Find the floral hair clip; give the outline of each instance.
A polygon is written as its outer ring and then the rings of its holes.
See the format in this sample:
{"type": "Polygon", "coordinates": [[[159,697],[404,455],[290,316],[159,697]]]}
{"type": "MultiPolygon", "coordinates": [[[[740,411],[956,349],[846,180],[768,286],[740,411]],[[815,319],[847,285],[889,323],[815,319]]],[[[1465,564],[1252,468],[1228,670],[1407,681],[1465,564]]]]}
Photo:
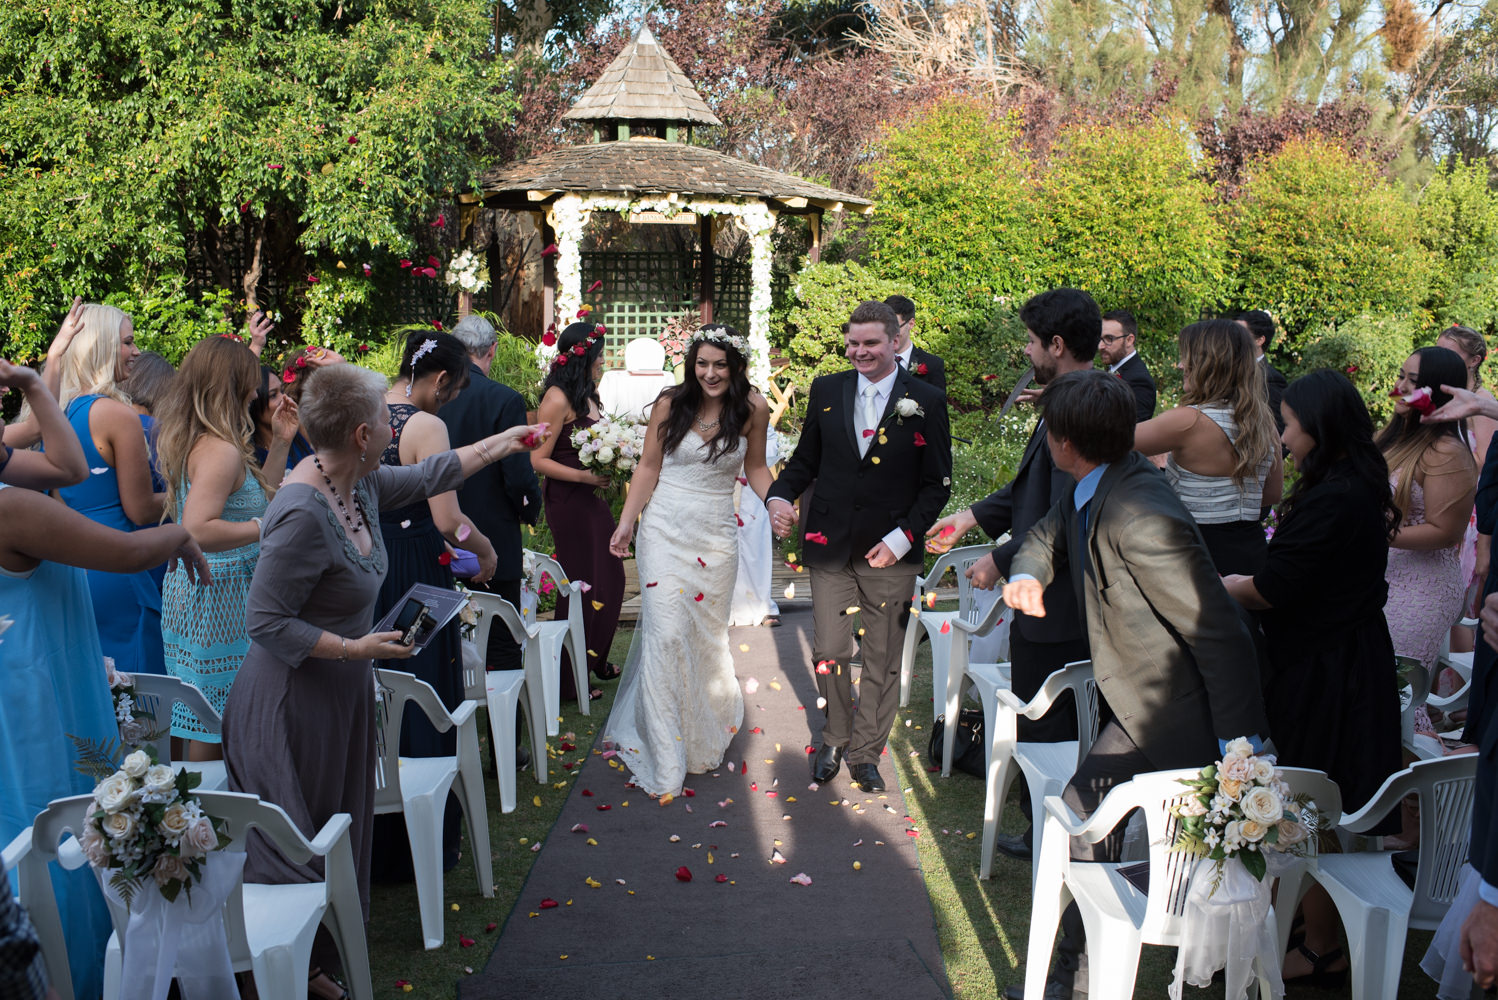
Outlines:
{"type": "Polygon", "coordinates": [[[282,376],[283,384],[290,384],[296,381],[296,375],[293,368],[288,367],[283,371],[282,376]]]}
{"type": "Polygon", "coordinates": [[[746,358],[749,354],[749,345],[747,339],[741,335],[730,334],[727,327],[720,325],[713,325],[704,327],[694,332],[688,340],[692,343],[704,343],[726,345],[731,347],[746,358]]]}
{"type": "Polygon", "coordinates": [[[428,338],[422,344],[413,354],[411,360],[411,364],[413,371],[416,364],[427,354],[435,350],[437,346],[436,340],[428,338]]]}

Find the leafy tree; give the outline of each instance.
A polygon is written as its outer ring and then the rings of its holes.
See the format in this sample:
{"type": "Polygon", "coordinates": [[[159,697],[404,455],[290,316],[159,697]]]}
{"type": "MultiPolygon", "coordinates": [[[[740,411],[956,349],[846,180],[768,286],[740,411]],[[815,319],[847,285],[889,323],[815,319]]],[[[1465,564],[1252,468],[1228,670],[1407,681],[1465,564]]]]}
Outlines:
{"type": "Polygon", "coordinates": [[[1327,324],[1312,331],[1305,343],[1297,369],[1301,373],[1325,367],[1344,372],[1357,387],[1376,423],[1381,423],[1392,414],[1393,404],[1389,394],[1394,390],[1399,370],[1414,348],[1414,334],[1421,320],[1417,313],[1402,315],[1357,315],[1338,325],[1327,324]]]}
{"type": "Polygon", "coordinates": [[[1415,205],[1398,186],[1381,176],[1373,165],[1355,158],[1336,145],[1316,140],[1296,140],[1252,165],[1240,198],[1227,209],[1231,231],[1229,251],[1237,301],[1244,307],[1269,309],[1288,332],[1284,349],[1299,348],[1312,325],[1343,322],[1359,314],[1411,316],[1425,299],[1433,263],[1431,253],[1419,241],[1415,205]]]}
{"type": "Polygon", "coordinates": [[[1498,269],[1498,196],[1488,188],[1486,164],[1472,163],[1462,165],[1454,164],[1434,178],[1420,195],[1419,206],[1420,241],[1433,252],[1440,266],[1433,272],[1428,305],[1437,326],[1459,323],[1481,329],[1498,327],[1498,287],[1493,278],[1498,269]]]}
{"type": "Polygon", "coordinates": [[[1197,319],[1221,298],[1226,270],[1226,233],[1184,127],[1164,122],[1142,122],[1125,128],[1083,125],[1064,130],[1041,180],[1045,236],[1051,270],[1046,284],[1085,288],[1106,308],[1131,308],[1141,325],[1141,349],[1154,358],[1174,357],[1174,338],[1180,327],[1197,319]]]}
{"type": "Polygon", "coordinates": [[[381,295],[409,277],[396,260],[452,239],[458,220],[437,201],[472,182],[478,165],[467,141],[514,108],[488,52],[487,6],[477,0],[60,0],[46,5],[9,4],[0,9],[0,104],[7,126],[0,144],[0,315],[10,322],[12,356],[40,355],[60,309],[71,296],[145,298],[182,294],[190,279],[284,310],[290,331],[309,307],[321,332],[341,328],[334,342],[347,347],[381,295]]]}

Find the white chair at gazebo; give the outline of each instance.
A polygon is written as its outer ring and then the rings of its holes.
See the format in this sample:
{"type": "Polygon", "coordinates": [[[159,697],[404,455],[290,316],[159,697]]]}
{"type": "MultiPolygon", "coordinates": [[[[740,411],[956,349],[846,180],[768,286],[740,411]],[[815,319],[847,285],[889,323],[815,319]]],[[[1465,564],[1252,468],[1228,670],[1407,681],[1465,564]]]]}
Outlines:
{"type": "Polygon", "coordinates": [[[636,337],[625,345],[625,369],[605,371],[598,386],[602,410],[607,413],[643,420],[648,419],[648,409],[663,389],[676,385],[673,375],[664,370],[665,351],[661,344],[653,337],[636,337]]]}

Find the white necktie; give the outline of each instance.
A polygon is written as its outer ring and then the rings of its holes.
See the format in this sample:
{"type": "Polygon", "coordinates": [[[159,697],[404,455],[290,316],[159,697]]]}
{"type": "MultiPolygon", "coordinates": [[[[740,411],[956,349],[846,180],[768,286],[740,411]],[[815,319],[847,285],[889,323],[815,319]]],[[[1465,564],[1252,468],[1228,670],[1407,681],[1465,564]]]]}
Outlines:
{"type": "Polygon", "coordinates": [[[866,455],[870,447],[877,427],[880,415],[877,408],[878,386],[870,382],[862,389],[861,412],[860,445],[860,455],[866,455]]]}

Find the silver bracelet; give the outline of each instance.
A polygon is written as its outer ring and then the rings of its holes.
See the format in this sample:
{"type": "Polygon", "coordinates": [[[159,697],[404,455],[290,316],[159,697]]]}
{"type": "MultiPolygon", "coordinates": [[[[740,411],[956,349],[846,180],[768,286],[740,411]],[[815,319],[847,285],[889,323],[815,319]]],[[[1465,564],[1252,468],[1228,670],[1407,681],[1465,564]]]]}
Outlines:
{"type": "Polygon", "coordinates": [[[479,453],[485,464],[492,464],[493,460],[490,455],[482,439],[475,442],[475,448],[479,453]]]}
{"type": "Polygon", "coordinates": [[[341,637],[342,651],[341,660],[346,662],[348,660],[347,637],[341,637]]]}

